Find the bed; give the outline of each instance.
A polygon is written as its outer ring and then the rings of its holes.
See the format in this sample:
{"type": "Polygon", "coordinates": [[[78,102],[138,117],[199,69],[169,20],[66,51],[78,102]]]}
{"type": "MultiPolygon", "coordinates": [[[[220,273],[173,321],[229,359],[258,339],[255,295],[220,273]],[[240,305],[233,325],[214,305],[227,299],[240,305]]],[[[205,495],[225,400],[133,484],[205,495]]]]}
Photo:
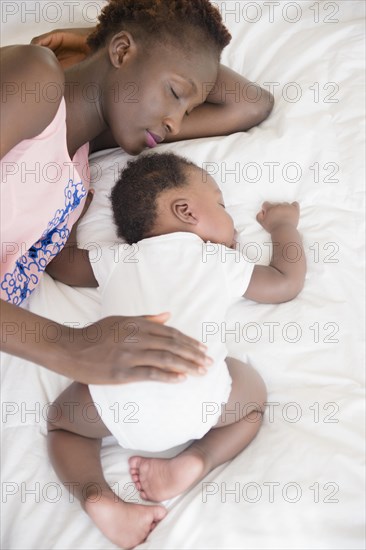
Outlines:
{"type": "MultiPolygon", "coordinates": [[[[140,549],[230,549],[353,550],[365,548],[364,529],[364,212],[364,27],[365,5],[363,1],[329,1],[267,2],[259,0],[216,2],[234,38],[224,53],[222,62],[273,92],[277,103],[269,119],[246,133],[158,146],[157,151],[171,150],[194,160],[217,179],[240,234],[240,244],[251,259],[264,264],[269,260],[269,237],[254,219],[263,201],[299,201],[302,210],[300,223],[308,264],[305,288],[295,301],[279,305],[262,305],[243,300],[231,308],[226,325],[232,332],[225,335],[231,355],[251,363],[262,375],[268,387],[268,405],[263,427],[251,445],[232,461],[216,469],[194,488],[166,504],[170,511],[140,549]]],[[[46,448],[46,407],[70,381],[25,361],[3,354],[1,358],[2,390],[2,548],[10,549],[116,549],[96,528],[58,480],[50,464],[46,448]]],[[[34,36],[53,28],[91,26],[103,1],[55,2],[2,1],[2,44],[27,43],[34,36]]],[[[130,158],[118,148],[94,154],[91,159],[95,199],[79,227],[79,240],[96,255],[100,245],[116,241],[107,197],[119,170],[130,158]]],[[[96,290],[69,288],[46,275],[27,305],[31,310],[55,320],[83,327],[98,318],[99,304],[96,290]]],[[[117,446],[112,437],[103,442],[102,459],[107,478],[121,497],[133,503],[139,500],[129,477],[127,460],[131,453],[117,446]]]]}

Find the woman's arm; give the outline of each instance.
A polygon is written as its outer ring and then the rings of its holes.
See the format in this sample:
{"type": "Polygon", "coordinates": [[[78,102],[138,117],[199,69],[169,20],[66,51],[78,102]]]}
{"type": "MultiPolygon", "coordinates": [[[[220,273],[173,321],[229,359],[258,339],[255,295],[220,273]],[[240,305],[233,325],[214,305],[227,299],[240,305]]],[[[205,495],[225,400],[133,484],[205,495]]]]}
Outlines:
{"type": "Polygon", "coordinates": [[[271,94],[224,65],[220,65],[218,76],[215,84],[205,103],[198,106],[183,120],[181,131],[177,135],[167,139],[167,141],[176,141],[195,138],[219,136],[245,131],[259,124],[268,117],[273,108],[274,99],[271,94]]]}
{"type": "MultiPolygon", "coordinates": [[[[89,328],[100,337],[92,343],[83,329],[66,327],[0,299],[1,330],[0,349],[5,352],[37,363],[50,370],[84,383],[124,383],[142,380],[156,380],[168,382],[180,381],[179,375],[198,374],[198,367],[206,365],[207,358],[200,343],[165,325],[170,315],[164,314],[151,317],[112,317],[101,320],[89,328]],[[132,328],[135,338],[130,338],[132,328]]],[[[31,138],[41,133],[54,118],[63,94],[64,74],[54,54],[49,50],[35,46],[9,46],[1,50],[1,123],[6,132],[2,132],[0,156],[4,157],[13,147],[23,140],[31,138]],[[60,87],[59,103],[53,98],[48,101],[43,89],[50,81],[60,87]]]]}
{"type": "Polygon", "coordinates": [[[108,317],[89,326],[87,331],[83,328],[71,328],[52,321],[4,301],[0,299],[1,329],[1,341],[0,350],[36,363],[52,371],[86,384],[111,384],[135,382],[142,380],[153,380],[165,382],[178,382],[188,374],[199,375],[198,368],[208,365],[203,345],[173,329],[163,324],[170,318],[168,314],[140,317],[108,317]],[[94,334],[92,341],[88,334],[94,334]]]}

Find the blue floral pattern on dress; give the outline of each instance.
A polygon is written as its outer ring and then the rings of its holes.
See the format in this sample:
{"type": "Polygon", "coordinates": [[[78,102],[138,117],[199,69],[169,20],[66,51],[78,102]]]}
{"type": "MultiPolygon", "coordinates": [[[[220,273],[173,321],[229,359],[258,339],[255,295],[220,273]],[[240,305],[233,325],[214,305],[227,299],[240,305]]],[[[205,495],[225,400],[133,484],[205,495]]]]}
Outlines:
{"type": "Polygon", "coordinates": [[[19,306],[32,292],[38,283],[41,275],[50,261],[61,251],[69,237],[70,233],[68,226],[69,214],[77,208],[87,193],[82,183],[75,183],[70,179],[64,191],[65,201],[65,207],[56,211],[52,219],[48,224],[40,239],[23,255],[17,260],[15,268],[12,273],[6,273],[1,283],[1,289],[7,294],[7,301],[19,306]]]}

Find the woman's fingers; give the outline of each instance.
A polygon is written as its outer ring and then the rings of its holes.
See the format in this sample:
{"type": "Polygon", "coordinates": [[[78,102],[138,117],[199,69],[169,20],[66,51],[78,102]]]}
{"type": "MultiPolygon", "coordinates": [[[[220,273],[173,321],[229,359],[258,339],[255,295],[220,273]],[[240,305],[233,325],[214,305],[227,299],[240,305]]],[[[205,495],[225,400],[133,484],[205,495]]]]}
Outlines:
{"type": "Polygon", "coordinates": [[[108,317],[96,323],[101,338],[93,345],[84,341],[83,334],[78,333],[77,346],[80,354],[77,362],[73,353],[74,363],[81,362],[80,368],[86,373],[79,372],[75,378],[85,383],[84,376],[87,383],[127,383],[134,380],[147,380],[151,379],[169,382],[178,382],[177,376],[204,375],[213,361],[205,355],[206,346],[171,327],[140,317],[108,317]]]}
{"type": "Polygon", "coordinates": [[[142,346],[146,349],[162,350],[169,351],[175,354],[198,364],[207,364],[207,358],[206,356],[207,346],[199,341],[184,334],[175,328],[164,325],[163,322],[153,322],[143,317],[119,318],[112,318],[120,324],[120,331],[121,336],[120,341],[127,343],[140,343],[140,350],[142,346]],[[132,338],[124,336],[126,331],[132,338]]]}
{"type": "Polygon", "coordinates": [[[53,32],[46,33],[37,37],[33,38],[31,42],[32,45],[36,45],[46,47],[50,49],[54,52],[61,48],[63,44],[63,39],[62,34],[57,31],[51,31],[53,32]]]}
{"type": "Polygon", "coordinates": [[[155,322],[163,324],[166,322],[167,322],[171,315],[169,312],[166,312],[162,313],[154,315],[147,315],[143,316],[144,319],[155,322]]]}
{"type": "Polygon", "coordinates": [[[90,49],[86,42],[88,36],[93,30],[93,28],[61,29],[52,31],[33,38],[31,42],[32,45],[44,46],[52,50],[63,68],[66,68],[82,61],[83,61],[90,52],[90,49]]]}
{"type": "Polygon", "coordinates": [[[138,366],[131,370],[129,374],[128,382],[148,381],[152,381],[170,383],[178,383],[184,381],[186,378],[186,376],[182,374],[173,373],[156,368],[147,366],[138,366]]]}
{"type": "MultiPolygon", "coordinates": [[[[186,374],[187,375],[200,375],[205,374],[211,363],[198,364],[190,359],[186,359],[166,349],[152,349],[136,350],[135,353],[131,349],[131,362],[130,367],[133,368],[146,365],[169,372],[186,374]]],[[[120,360],[121,367],[124,362],[123,354],[120,360]]]]}
{"type": "Polygon", "coordinates": [[[177,343],[186,345],[196,350],[200,351],[200,355],[204,354],[207,349],[206,345],[172,327],[159,323],[153,323],[148,321],[148,326],[146,332],[152,335],[171,339],[177,343]]]}
{"type": "Polygon", "coordinates": [[[181,358],[192,363],[192,369],[195,370],[199,366],[209,366],[214,361],[206,355],[207,350],[207,346],[189,337],[170,327],[162,326],[156,329],[153,329],[149,332],[150,340],[144,340],[145,349],[168,351],[178,358],[181,358]]]}
{"type": "Polygon", "coordinates": [[[146,336],[143,341],[144,353],[156,352],[169,353],[174,361],[178,361],[182,360],[187,363],[188,369],[194,373],[196,372],[198,367],[209,367],[213,361],[204,353],[188,345],[180,343],[174,340],[168,338],[153,336],[146,336]]]}
{"type": "Polygon", "coordinates": [[[31,44],[34,45],[46,46],[46,47],[51,43],[52,39],[52,35],[49,33],[45,33],[45,34],[35,37],[31,40],[31,44]]]}

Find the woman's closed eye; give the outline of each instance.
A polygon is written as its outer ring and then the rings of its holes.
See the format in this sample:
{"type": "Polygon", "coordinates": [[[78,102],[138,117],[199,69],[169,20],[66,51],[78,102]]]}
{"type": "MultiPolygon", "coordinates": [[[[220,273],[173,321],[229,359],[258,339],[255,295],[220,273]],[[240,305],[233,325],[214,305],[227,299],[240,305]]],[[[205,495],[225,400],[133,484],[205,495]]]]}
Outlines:
{"type": "MultiPolygon", "coordinates": [[[[176,99],[179,101],[180,101],[180,98],[172,87],[170,87],[172,94],[175,98],[176,99]]],[[[189,116],[190,114],[187,110],[185,113],[186,116],[189,116]]]]}
{"type": "Polygon", "coordinates": [[[180,99],[176,92],[175,91],[172,87],[170,87],[172,94],[179,102],[180,99]]]}

